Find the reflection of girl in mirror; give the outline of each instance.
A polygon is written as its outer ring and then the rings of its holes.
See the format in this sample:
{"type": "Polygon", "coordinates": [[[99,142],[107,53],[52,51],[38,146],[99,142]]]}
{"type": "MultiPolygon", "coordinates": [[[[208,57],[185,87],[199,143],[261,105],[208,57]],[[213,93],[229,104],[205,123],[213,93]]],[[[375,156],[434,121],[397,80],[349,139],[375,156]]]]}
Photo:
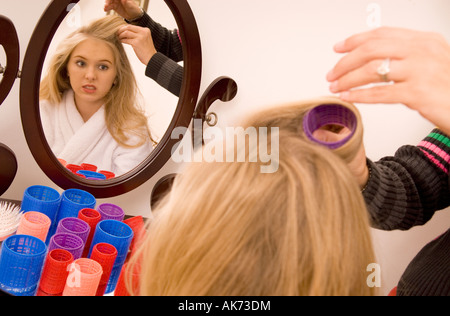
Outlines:
{"type": "Polygon", "coordinates": [[[71,164],[89,163],[98,166],[99,170],[107,170],[119,175],[128,172],[149,156],[155,144],[151,136],[147,123],[147,119],[137,105],[138,88],[132,69],[122,44],[117,36],[117,30],[125,23],[121,18],[109,16],[95,21],[71,34],[60,45],[51,60],[48,72],[41,84],[40,94],[41,104],[40,104],[42,124],[48,142],[55,155],[71,164]]]}
{"type": "Polygon", "coordinates": [[[178,30],[169,30],[152,20],[150,16],[142,9],[138,6],[134,0],[105,0],[105,11],[113,10],[123,17],[128,24],[119,29],[119,37],[123,43],[131,45],[140,61],[146,66],[146,75],[151,78],[174,95],[179,96],[183,78],[183,67],[176,63],[183,60],[183,52],[182,45],[178,30]]]}

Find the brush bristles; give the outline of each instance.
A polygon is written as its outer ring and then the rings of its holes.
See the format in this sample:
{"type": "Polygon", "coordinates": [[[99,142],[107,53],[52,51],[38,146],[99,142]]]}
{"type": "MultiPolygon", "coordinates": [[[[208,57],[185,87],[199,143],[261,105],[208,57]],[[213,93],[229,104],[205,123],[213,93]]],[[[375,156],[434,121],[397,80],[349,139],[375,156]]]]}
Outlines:
{"type": "Polygon", "coordinates": [[[22,214],[20,207],[14,204],[7,202],[0,202],[0,238],[9,235],[13,234],[17,229],[19,225],[22,214]]]}

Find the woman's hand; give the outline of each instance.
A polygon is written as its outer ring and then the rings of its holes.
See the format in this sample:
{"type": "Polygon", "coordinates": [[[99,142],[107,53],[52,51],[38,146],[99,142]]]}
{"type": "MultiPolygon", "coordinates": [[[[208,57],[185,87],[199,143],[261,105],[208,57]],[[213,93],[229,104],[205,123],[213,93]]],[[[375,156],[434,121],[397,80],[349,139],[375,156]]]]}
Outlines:
{"type": "Polygon", "coordinates": [[[107,11],[113,10],[119,14],[119,15],[128,20],[132,20],[135,19],[141,15],[142,15],[142,11],[140,7],[138,6],[134,0],[106,0],[104,10],[107,11]]]}
{"type": "Polygon", "coordinates": [[[142,27],[131,25],[127,25],[120,28],[118,32],[118,36],[122,43],[131,45],[133,48],[138,58],[144,65],[148,65],[149,62],[153,56],[157,52],[155,48],[150,29],[142,27]]]}
{"type": "Polygon", "coordinates": [[[443,36],[438,34],[397,28],[384,27],[367,32],[357,34],[338,44],[334,47],[336,52],[346,54],[327,75],[327,80],[331,82],[330,89],[332,93],[340,93],[340,97],[345,101],[359,103],[402,103],[410,108],[419,112],[422,116],[438,126],[441,130],[450,135],[450,46],[443,36]],[[390,84],[362,87],[368,84],[379,83],[383,81],[377,70],[386,58],[390,58],[390,72],[387,79],[391,81],[390,84]]]}

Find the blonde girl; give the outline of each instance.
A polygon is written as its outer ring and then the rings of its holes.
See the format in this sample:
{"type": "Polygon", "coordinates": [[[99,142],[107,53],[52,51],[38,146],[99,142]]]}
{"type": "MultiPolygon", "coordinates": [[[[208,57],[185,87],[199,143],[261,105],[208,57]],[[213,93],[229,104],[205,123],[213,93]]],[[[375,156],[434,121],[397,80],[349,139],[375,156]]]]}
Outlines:
{"type": "Polygon", "coordinates": [[[151,136],[145,115],[138,105],[138,87],[129,61],[122,44],[117,35],[118,29],[126,23],[119,17],[107,16],[79,29],[62,41],[50,62],[48,72],[41,83],[40,93],[42,122],[49,143],[55,154],[69,163],[90,163],[103,165],[104,169],[110,168],[120,174],[129,170],[145,159],[151,151],[155,143],[151,136]],[[86,139],[85,149],[81,148],[80,141],[86,139]],[[74,105],[78,113],[74,112],[74,105]]]}
{"type": "MultiPolygon", "coordinates": [[[[297,104],[265,111],[248,120],[243,126],[279,126],[278,144],[271,143],[272,136],[267,137],[269,149],[279,149],[279,170],[271,174],[260,173],[262,162],[250,162],[248,155],[252,150],[246,142],[247,163],[193,163],[177,178],[171,191],[155,211],[155,217],[140,248],[133,257],[127,271],[140,271],[140,283],[135,294],[146,295],[205,296],[340,295],[375,295],[375,290],[367,285],[367,266],[375,261],[370,235],[368,215],[359,187],[343,161],[331,151],[306,140],[295,121],[304,114],[305,104],[297,104]]],[[[130,288],[136,288],[136,284],[129,284],[130,288]]],[[[238,150],[234,147],[227,150],[238,150]]]]}

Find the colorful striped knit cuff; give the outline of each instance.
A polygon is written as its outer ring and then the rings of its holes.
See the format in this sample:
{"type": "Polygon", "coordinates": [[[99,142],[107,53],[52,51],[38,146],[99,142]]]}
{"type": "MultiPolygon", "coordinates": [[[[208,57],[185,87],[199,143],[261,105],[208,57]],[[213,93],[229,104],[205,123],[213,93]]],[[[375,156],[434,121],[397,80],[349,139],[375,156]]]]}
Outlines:
{"type": "Polygon", "coordinates": [[[427,157],[431,161],[441,170],[446,174],[450,173],[449,172],[450,166],[450,138],[438,129],[434,129],[432,133],[425,138],[418,146],[427,157]]]}

